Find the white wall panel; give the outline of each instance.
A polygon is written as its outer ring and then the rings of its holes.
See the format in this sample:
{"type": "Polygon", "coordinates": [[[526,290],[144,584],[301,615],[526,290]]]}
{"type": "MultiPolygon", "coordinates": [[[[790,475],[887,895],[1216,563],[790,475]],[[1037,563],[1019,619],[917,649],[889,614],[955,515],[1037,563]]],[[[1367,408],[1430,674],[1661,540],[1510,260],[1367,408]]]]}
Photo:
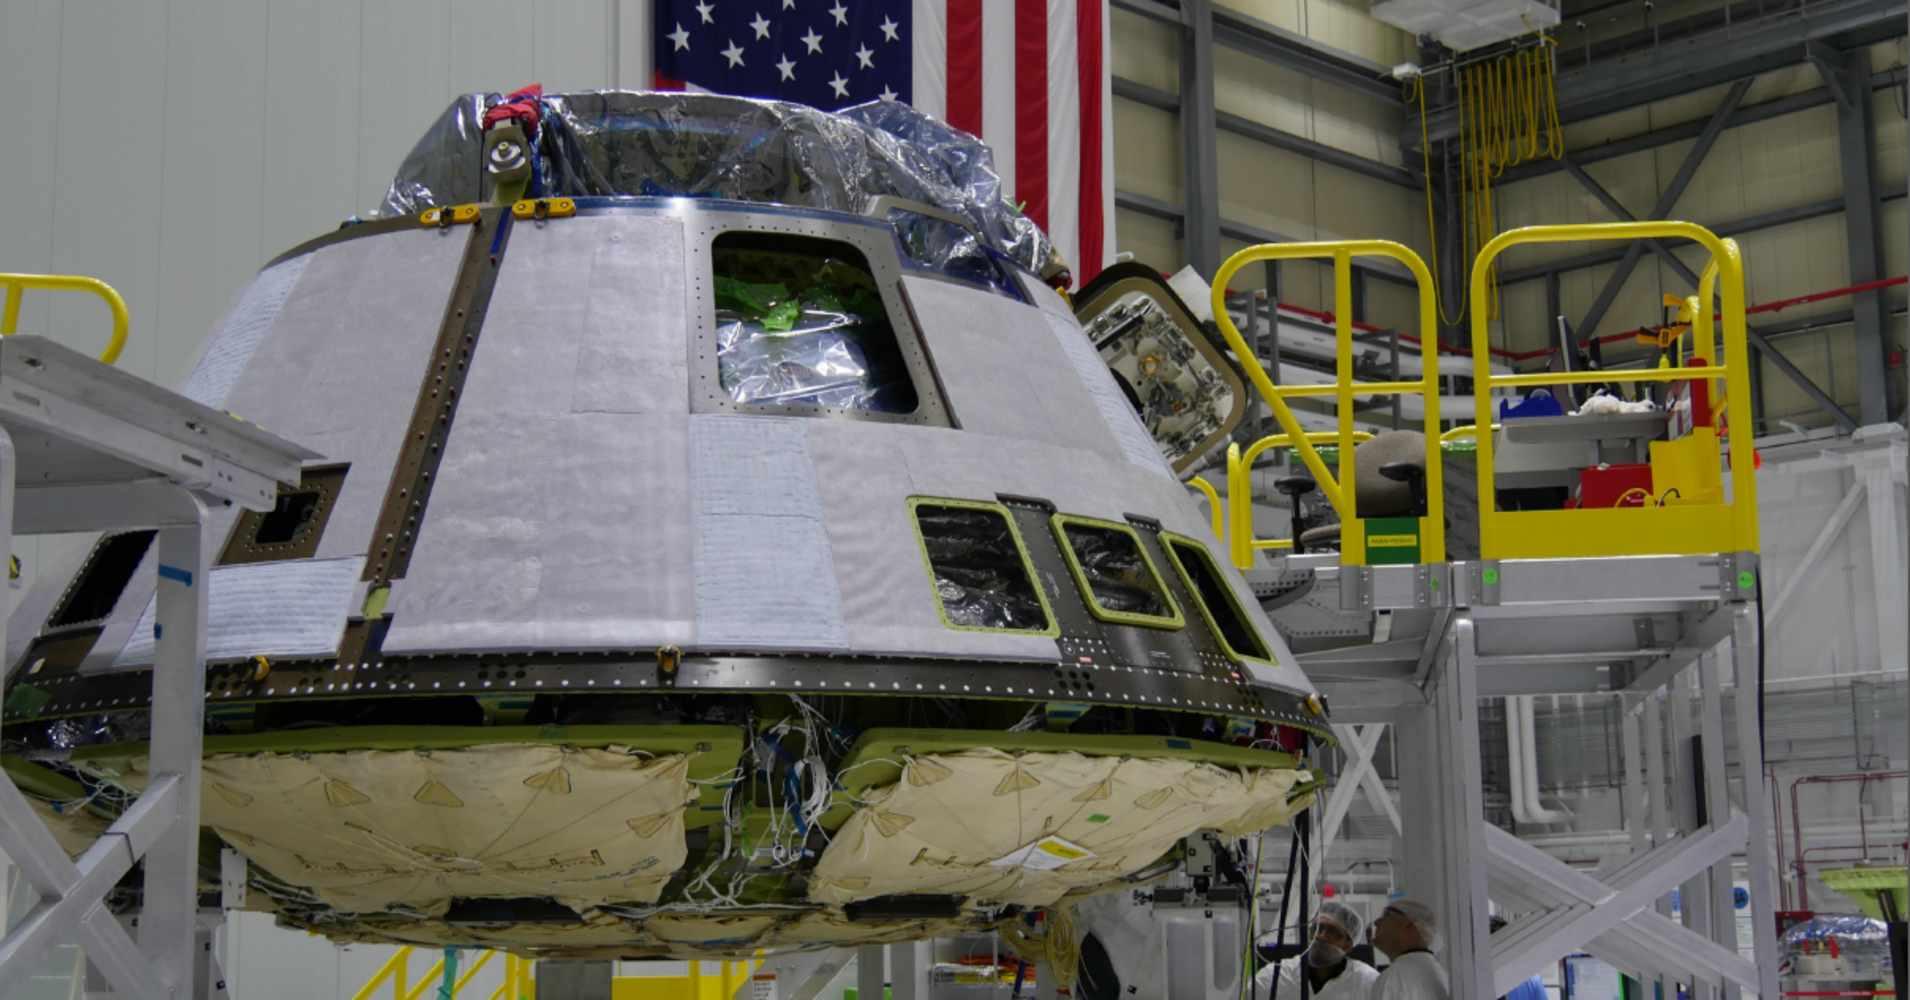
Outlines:
{"type": "Polygon", "coordinates": [[[1181,167],[1181,141],[1178,116],[1117,98],[1112,104],[1115,152],[1114,169],[1116,188],[1177,203],[1183,199],[1181,167]]]}
{"type": "Polygon", "coordinates": [[[1370,18],[1367,3],[1340,3],[1335,0],[1218,0],[1222,5],[1335,48],[1389,65],[1415,58],[1412,35],[1370,18]]]}
{"type": "Polygon", "coordinates": [[[1117,252],[1132,253],[1136,260],[1171,274],[1185,265],[1185,248],[1176,225],[1168,221],[1126,210],[1116,209],[1117,252]]]}
{"type": "Polygon", "coordinates": [[[1171,26],[1116,8],[1111,11],[1110,63],[1113,75],[1132,80],[1163,91],[1177,93],[1179,88],[1178,71],[1178,44],[1176,30],[1171,26]]]}
{"type": "MultiPolygon", "coordinates": [[[[642,0],[535,0],[524,2],[425,0],[156,0],[151,3],[9,0],[0,11],[0,170],[12,195],[0,201],[0,271],[89,275],[113,285],[128,303],[132,328],[118,367],[164,384],[175,384],[224,306],[266,259],[377,204],[402,158],[457,93],[509,89],[540,81],[552,92],[609,86],[613,47],[648,16],[642,0]]],[[[24,300],[19,327],[91,352],[105,346],[111,317],[92,297],[32,292],[24,300]]],[[[14,544],[26,578],[65,541],[24,538],[14,544]]]]}

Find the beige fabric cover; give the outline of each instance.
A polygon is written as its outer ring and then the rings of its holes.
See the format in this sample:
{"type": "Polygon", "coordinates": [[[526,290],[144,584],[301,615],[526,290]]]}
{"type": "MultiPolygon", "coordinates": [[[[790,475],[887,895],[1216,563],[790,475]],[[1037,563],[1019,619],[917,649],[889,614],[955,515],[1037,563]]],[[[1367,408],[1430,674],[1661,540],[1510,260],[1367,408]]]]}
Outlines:
{"type": "Polygon", "coordinates": [[[1286,796],[1301,774],[1290,770],[1231,771],[1195,761],[1085,756],[1073,753],[1028,753],[1018,757],[994,749],[909,758],[899,783],[871,791],[826,849],[810,879],[810,900],[833,905],[893,894],[958,894],[981,900],[1036,906],[1050,905],[1069,892],[1127,875],[1158,859],[1180,838],[1207,827],[1235,836],[1288,821],[1286,796]],[[993,861],[1048,836],[1056,836],[1097,855],[1047,871],[990,866],[993,861]]]}
{"type": "Polygon", "coordinates": [[[519,954],[554,957],[611,958],[741,959],[771,953],[911,941],[986,929],[990,924],[978,918],[935,921],[852,923],[839,915],[823,911],[732,915],[679,913],[657,914],[639,925],[593,910],[584,911],[582,925],[451,926],[436,920],[389,921],[311,927],[336,943],[406,944],[434,948],[449,945],[511,950],[519,954]]]}
{"type": "Polygon", "coordinates": [[[686,861],[683,809],[695,797],[684,756],[644,757],[618,751],[529,744],[497,744],[446,751],[391,751],[211,757],[203,763],[202,823],[281,880],[312,888],[321,899],[342,911],[369,912],[399,902],[438,915],[453,897],[554,897],[580,910],[602,902],[656,900],[668,877],[686,861]]]}
{"type": "Polygon", "coordinates": [[[31,808],[40,818],[60,847],[71,857],[76,858],[92,847],[93,843],[109,828],[109,821],[84,809],[75,809],[64,814],[56,811],[52,803],[33,796],[25,796],[31,808]]]}

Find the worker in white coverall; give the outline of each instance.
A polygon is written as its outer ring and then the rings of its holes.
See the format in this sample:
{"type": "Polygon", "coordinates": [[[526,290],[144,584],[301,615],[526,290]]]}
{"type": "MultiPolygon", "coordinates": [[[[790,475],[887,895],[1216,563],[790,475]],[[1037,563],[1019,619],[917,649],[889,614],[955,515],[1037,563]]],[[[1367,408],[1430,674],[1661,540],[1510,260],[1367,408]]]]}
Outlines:
{"type": "Polygon", "coordinates": [[[1430,908],[1419,902],[1401,899],[1390,902],[1371,928],[1374,947],[1387,955],[1391,963],[1380,975],[1371,994],[1371,1000],[1451,1000],[1447,974],[1432,953],[1438,941],[1437,922],[1430,908]]]}
{"type": "Polygon", "coordinates": [[[1325,900],[1312,927],[1311,942],[1303,955],[1263,967],[1256,976],[1257,996],[1264,998],[1274,997],[1274,980],[1278,976],[1278,1000],[1297,1000],[1301,995],[1301,975],[1306,976],[1313,1000],[1368,1000],[1371,988],[1380,973],[1371,966],[1349,955],[1356,943],[1363,922],[1351,908],[1335,900],[1325,900]]]}

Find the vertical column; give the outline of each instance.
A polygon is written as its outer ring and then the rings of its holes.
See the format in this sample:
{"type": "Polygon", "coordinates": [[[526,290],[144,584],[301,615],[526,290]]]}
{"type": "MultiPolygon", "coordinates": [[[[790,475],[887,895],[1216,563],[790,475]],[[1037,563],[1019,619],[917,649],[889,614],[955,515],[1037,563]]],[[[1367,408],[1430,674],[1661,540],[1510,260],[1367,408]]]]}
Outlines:
{"type": "Polygon", "coordinates": [[[1760,998],[1779,996],[1776,933],[1774,911],[1775,864],[1770,852],[1772,845],[1769,807],[1764,793],[1762,731],[1757,707],[1762,687],[1758,672],[1758,643],[1755,605],[1740,605],[1735,611],[1731,643],[1739,751],[1742,768],[1742,793],[1747,822],[1746,864],[1752,914],[1754,957],[1758,972],[1760,998]]]}
{"type": "Polygon", "coordinates": [[[884,990],[887,982],[885,964],[885,949],[880,946],[865,946],[856,949],[856,979],[858,1000],[885,1000],[884,990]]]}
{"type": "Polygon", "coordinates": [[[155,663],[152,674],[150,775],[153,783],[168,775],[178,776],[178,814],[155,841],[145,856],[144,904],[138,940],[162,990],[174,998],[184,998],[192,985],[198,867],[199,770],[203,730],[206,591],[201,542],[205,512],[202,502],[182,489],[180,500],[195,513],[190,522],[165,524],[158,531],[158,575],[155,623],[155,663]]]}
{"type": "MultiPolygon", "coordinates": [[[[1648,849],[1648,825],[1640,730],[1643,723],[1642,699],[1619,692],[1619,726],[1621,741],[1621,752],[1624,764],[1622,821],[1629,835],[1630,852],[1634,857],[1648,849]]],[[[1648,983],[1647,974],[1643,968],[1631,968],[1625,972],[1642,985],[1648,983]]]]}
{"type": "Polygon", "coordinates": [[[1485,845],[1481,755],[1476,676],[1477,660],[1475,625],[1469,614],[1454,618],[1450,656],[1438,696],[1452,794],[1449,800],[1446,861],[1452,893],[1441,917],[1452,996],[1481,997],[1494,995],[1489,930],[1487,850],[1485,845]]]}
{"type": "MultiPolygon", "coordinates": [[[[1667,726],[1670,742],[1668,758],[1670,765],[1670,815],[1674,818],[1675,832],[1686,836],[1697,827],[1697,805],[1694,749],[1692,744],[1690,676],[1688,670],[1673,677],[1667,702],[1669,717],[1667,726]]],[[[1710,924],[1708,912],[1699,896],[1704,893],[1701,879],[1692,879],[1680,886],[1680,909],[1683,925],[1705,934],[1710,924]]]]}
{"type": "Polygon", "coordinates": [[[1211,280],[1222,262],[1220,246],[1213,24],[1210,0],[1182,0],[1180,44],[1180,119],[1183,148],[1184,223],[1187,260],[1203,278],[1211,280]]]}
{"type": "MultiPolygon", "coordinates": [[[[1642,707],[1641,724],[1644,739],[1643,758],[1646,789],[1645,816],[1651,835],[1651,846],[1655,848],[1666,843],[1668,838],[1668,824],[1663,744],[1662,703],[1661,695],[1655,692],[1647,696],[1642,707]]],[[[1658,898],[1656,908],[1661,915],[1670,916],[1670,899],[1668,894],[1658,898]]]]}
{"type": "MultiPolygon", "coordinates": [[[[1870,55],[1865,47],[1841,53],[1841,65],[1834,68],[1838,83],[1839,155],[1844,194],[1850,285],[1864,284],[1882,279],[1883,244],[1878,222],[1882,210],[1875,174],[1876,136],[1871,102],[1870,55]]],[[[1883,289],[1856,294],[1852,298],[1853,324],[1857,342],[1861,423],[1867,425],[1887,422],[1889,415],[1886,355],[1889,349],[1889,318],[1883,289]]]]}
{"type": "Polygon", "coordinates": [[[889,946],[890,982],[894,1000],[929,1000],[929,973],[932,962],[932,943],[926,941],[895,943],[889,946]]]}
{"type": "MultiPolygon", "coordinates": [[[[1706,825],[1714,830],[1729,821],[1731,808],[1725,757],[1725,731],[1723,723],[1721,686],[1724,670],[1718,650],[1713,650],[1702,655],[1699,666],[1700,702],[1699,768],[1706,825]]],[[[1711,939],[1735,953],[1737,946],[1733,863],[1728,857],[1710,868],[1708,886],[1711,939]]],[[[1721,993],[1726,1000],[1737,1000],[1741,995],[1740,986],[1727,980],[1721,993]]]]}

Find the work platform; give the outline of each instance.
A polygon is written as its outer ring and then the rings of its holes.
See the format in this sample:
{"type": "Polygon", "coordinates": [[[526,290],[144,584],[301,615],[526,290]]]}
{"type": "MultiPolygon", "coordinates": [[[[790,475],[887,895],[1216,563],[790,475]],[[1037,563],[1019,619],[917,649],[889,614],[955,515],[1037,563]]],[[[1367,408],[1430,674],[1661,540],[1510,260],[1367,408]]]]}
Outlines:
{"type": "MultiPolygon", "coordinates": [[[[1478,254],[1469,300],[1474,345],[1487,344],[1488,276],[1495,257],[1513,245],[1591,240],[1692,239],[1712,257],[1681,315],[1693,347],[1689,357],[1674,338],[1659,368],[1507,375],[1490,370],[1485,350],[1471,352],[1473,426],[1448,428],[1440,419],[1441,366],[1426,363],[1417,382],[1355,382],[1350,261],[1373,255],[1400,261],[1419,280],[1421,330],[1438,328],[1429,271],[1409,249],[1370,241],[1262,246],[1237,253],[1215,275],[1215,320],[1238,358],[1257,358],[1224,310],[1227,279],[1253,260],[1331,259],[1336,279],[1337,376],[1331,384],[1275,385],[1259,364],[1244,366],[1282,433],[1229,449],[1226,491],[1195,481],[1213,505],[1215,530],[1324,698],[1347,760],[1316,827],[1330,839],[1361,796],[1389,820],[1402,846],[1397,887],[1439,912],[1453,996],[1498,996],[1573,952],[1588,951],[1668,997],[1681,985],[1701,996],[1778,995],[1774,885],[1757,697],[1733,697],[1739,768],[1728,768],[1722,688],[1754,693],[1761,686],[1756,479],[1727,473],[1756,467],[1747,430],[1751,425],[1742,266],[1735,244],[1687,223],[1538,227],[1501,234],[1478,254]],[[1527,727],[1522,698],[1598,692],[1623,698],[1621,734],[1630,855],[1595,872],[1574,869],[1486,821],[1479,700],[1502,697],[1527,727]],[[1415,508],[1368,511],[1355,460],[1373,434],[1355,429],[1356,397],[1419,396],[1424,420],[1417,476],[1388,464],[1380,475],[1415,486],[1415,508]],[[1665,409],[1635,417],[1548,417],[1523,426],[1492,411],[1494,389],[1595,383],[1668,383],[1665,409]],[[1316,487],[1338,517],[1331,552],[1293,551],[1295,540],[1255,538],[1250,477],[1256,456],[1287,449],[1291,502],[1316,487]],[[1584,509],[1497,509],[1501,490],[1579,484],[1579,468],[1605,472],[1607,463],[1640,463],[1647,485],[1584,509]],[[1477,558],[1456,557],[1444,505],[1445,442],[1476,441],[1477,558]],[[1326,396],[1337,408],[1338,432],[1306,432],[1285,400],[1326,396]],[[1750,958],[1739,952],[1732,855],[1744,854],[1753,931],[1750,958]],[[1389,726],[1398,763],[1396,808],[1372,761],[1389,726]],[[1495,906],[1515,919],[1495,936],[1488,921],[1495,906]],[[1682,890],[1680,920],[1672,920],[1672,890],[1682,890]]],[[[1524,772],[1515,758],[1510,779],[1536,791],[1536,757],[1524,772]]]]}
{"type": "MultiPolygon", "coordinates": [[[[11,995],[57,942],[76,941],[119,996],[155,1000],[183,997],[209,974],[206,932],[196,919],[201,875],[198,826],[199,764],[203,729],[206,596],[202,535],[210,505],[272,510],[279,482],[296,482],[302,462],[319,456],[232,417],[40,337],[10,336],[0,341],[0,551],[9,551],[13,535],[155,529],[158,560],[150,785],[81,856],[71,860],[10,778],[0,778],[0,845],[40,900],[0,941],[0,995],[11,995]],[[145,860],[138,941],[104,903],[128,872],[145,860]]],[[[27,663],[10,699],[50,697],[32,684],[35,665],[27,663]]]]}

